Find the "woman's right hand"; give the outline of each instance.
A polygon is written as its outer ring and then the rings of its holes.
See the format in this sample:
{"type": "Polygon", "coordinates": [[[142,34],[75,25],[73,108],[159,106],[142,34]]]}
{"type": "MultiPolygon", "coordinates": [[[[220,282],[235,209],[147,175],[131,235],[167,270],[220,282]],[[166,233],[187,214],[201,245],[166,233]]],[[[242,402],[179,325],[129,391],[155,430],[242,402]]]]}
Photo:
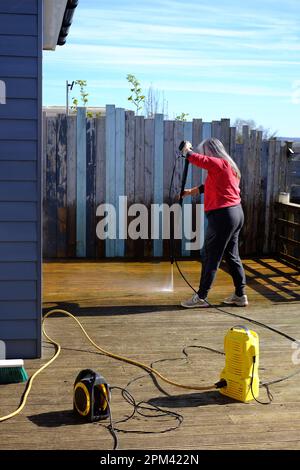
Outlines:
{"type": "Polygon", "coordinates": [[[177,200],[180,200],[181,197],[182,199],[186,197],[191,195],[191,189],[185,189],[182,194],[178,194],[177,196],[177,200]]]}

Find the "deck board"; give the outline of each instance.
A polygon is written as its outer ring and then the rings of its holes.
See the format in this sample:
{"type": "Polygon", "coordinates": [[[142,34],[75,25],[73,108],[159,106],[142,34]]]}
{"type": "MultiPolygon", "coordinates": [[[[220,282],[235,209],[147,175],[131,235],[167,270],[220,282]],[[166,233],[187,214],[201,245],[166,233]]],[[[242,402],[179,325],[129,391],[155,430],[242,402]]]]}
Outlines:
{"type": "MultiPolygon", "coordinates": [[[[112,438],[105,426],[108,422],[79,424],[72,414],[72,390],[75,377],[80,370],[89,367],[101,373],[111,386],[124,387],[132,381],[128,388],[137,401],[145,400],[162,408],[180,413],[184,419],[180,427],[174,431],[157,433],[177,424],[170,418],[139,418],[117,425],[128,432],[118,434],[122,449],[300,449],[300,401],[299,396],[300,374],[286,381],[270,386],[275,399],[270,406],[263,406],[253,402],[246,404],[233,401],[214,391],[202,392],[180,389],[161,382],[159,389],[146,372],[134,366],[114,360],[99,353],[87,342],[71,319],[60,316],[47,320],[47,332],[62,345],[62,352],[57,361],[40,375],[34,384],[26,407],[20,415],[0,425],[0,449],[112,449],[112,438]],[[131,431],[156,431],[152,434],[138,434],[131,431]]],[[[199,347],[203,346],[222,352],[224,336],[229,328],[237,324],[250,322],[233,318],[212,308],[201,310],[184,310],[179,307],[180,300],[191,293],[175,272],[173,293],[160,291],[169,281],[170,265],[165,262],[69,262],[44,263],[44,310],[54,307],[65,308],[78,317],[95,341],[105,349],[155,366],[160,372],[173,380],[185,383],[211,384],[217,381],[224,364],[224,356],[199,347]],[[185,348],[188,358],[182,353],[185,348]]],[[[273,259],[244,260],[248,278],[249,308],[243,309],[225,307],[226,311],[243,315],[268,324],[296,338],[300,338],[299,318],[300,308],[300,274],[294,270],[273,259]]],[[[293,350],[290,341],[259,326],[250,325],[260,336],[260,377],[264,380],[271,380],[300,370],[300,366],[292,363],[293,350]]],[[[24,384],[12,384],[0,387],[0,416],[8,413],[18,405],[24,384]]],[[[221,300],[232,292],[231,277],[221,268],[209,299],[214,305],[221,305],[221,300]]],[[[130,413],[131,407],[122,400],[119,392],[113,390],[111,406],[114,420],[118,421],[130,413]]],[[[26,369],[30,375],[53,354],[53,347],[44,341],[43,360],[26,361],[26,369]]],[[[197,261],[181,262],[182,268],[194,285],[198,282],[200,267],[197,261]]],[[[264,401],[266,397],[263,389],[259,398],[264,401]]]]}

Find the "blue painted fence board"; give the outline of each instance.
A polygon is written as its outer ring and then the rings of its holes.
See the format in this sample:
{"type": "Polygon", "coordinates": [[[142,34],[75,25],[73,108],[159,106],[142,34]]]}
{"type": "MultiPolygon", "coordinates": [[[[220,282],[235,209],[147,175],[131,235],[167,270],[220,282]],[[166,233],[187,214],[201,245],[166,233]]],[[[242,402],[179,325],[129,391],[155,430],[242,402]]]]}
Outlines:
{"type": "Polygon", "coordinates": [[[35,222],[0,222],[0,242],[5,241],[13,241],[11,242],[18,241],[37,241],[37,228],[35,222]]]}
{"type": "Polygon", "coordinates": [[[1,281],[0,286],[0,300],[35,300],[37,295],[36,286],[36,282],[30,281],[25,281],[1,281]]]}
{"type": "Polygon", "coordinates": [[[0,221],[20,221],[18,222],[25,221],[37,221],[37,206],[36,202],[0,202],[0,221]]]}
{"type": "Polygon", "coordinates": [[[27,141],[2,140],[0,143],[0,160],[24,160],[33,161],[37,160],[37,144],[35,140],[27,141]]]}
{"type": "MultiPolygon", "coordinates": [[[[153,204],[163,204],[163,164],[164,132],[164,116],[161,114],[156,114],[154,124],[154,134],[155,132],[154,141],[154,179],[153,204]]],[[[154,257],[159,257],[163,255],[163,251],[162,228],[163,220],[161,220],[159,231],[159,239],[153,239],[153,253],[154,257]]]]}
{"type": "Polygon", "coordinates": [[[14,262],[16,263],[8,262],[2,262],[0,265],[0,280],[37,280],[37,268],[35,262],[14,262]]]}
{"type": "MultiPolygon", "coordinates": [[[[19,319],[35,319],[37,315],[37,305],[35,301],[26,301],[23,300],[19,301],[0,301],[0,320],[7,320],[8,317],[11,321],[19,319]]],[[[32,263],[28,263],[29,265],[32,263]]]]}
{"type": "MultiPolygon", "coordinates": [[[[116,206],[116,137],[115,139],[116,131],[116,111],[114,105],[107,105],[106,108],[106,203],[112,204],[115,209],[116,206]]],[[[105,252],[107,257],[114,257],[116,253],[116,240],[114,239],[107,238],[105,242],[105,252]]],[[[108,222],[111,227],[114,223],[114,221],[109,217],[108,222]]]]}
{"type": "Polygon", "coordinates": [[[56,164],[56,168],[55,172],[57,185],[56,186],[56,209],[57,231],[56,235],[57,239],[57,256],[61,258],[65,257],[67,252],[66,247],[67,212],[67,119],[65,115],[59,115],[57,130],[56,164]]]}
{"type": "Polygon", "coordinates": [[[38,42],[37,37],[31,36],[16,36],[2,35],[0,43],[0,55],[7,56],[24,56],[22,57],[30,56],[28,57],[37,55],[38,51],[38,42]]]}
{"type": "Polygon", "coordinates": [[[36,243],[30,242],[2,242],[0,245],[0,261],[37,261],[37,256],[36,243]]]}
{"type": "Polygon", "coordinates": [[[76,200],[77,208],[76,231],[76,253],[77,257],[86,257],[86,108],[78,108],[77,113],[77,189],[76,200]]]}
{"type": "Polygon", "coordinates": [[[6,106],[0,106],[0,119],[9,119],[13,116],[17,116],[19,120],[20,119],[37,119],[38,115],[38,111],[36,107],[36,100],[28,99],[7,99],[6,106]]]}
{"type": "Polygon", "coordinates": [[[37,58],[33,57],[18,57],[2,56],[0,63],[0,75],[2,79],[6,77],[21,77],[25,78],[25,77],[29,78],[30,77],[34,78],[37,76],[38,68],[38,63],[37,58]]]}
{"type": "Polygon", "coordinates": [[[22,141],[31,140],[35,140],[37,136],[37,120],[5,119],[0,119],[0,139],[7,140],[15,140],[22,141]]]}
{"type": "Polygon", "coordinates": [[[125,192],[125,113],[124,109],[118,108],[116,110],[116,178],[115,176],[116,207],[118,216],[117,219],[117,227],[116,252],[116,256],[124,257],[125,251],[125,241],[127,226],[125,227],[126,216],[124,211],[127,211],[127,206],[120,205],[120,201],[119,196],[124,196],[125,192]]]}
{"type": "MultiPolygon", "coordinates": [[[[203,140],[206,139],[211,138],[212,136],[212,123],[206,122],[204,122],[203,125],[203,140]]],[[[207,227],[207,218],[204,213],[203,218],[204,216],[204,220],[205,221],[201,220],[201,223],[204,222],[204,240],[207,227]]],[[[205,170],[203,170],[202,175],[202,179],[203,177],[202,183],[204,183],[207,175],[207,171],[205,170]]],[[[201,197],[204,199],[204,196],[201,197]]]]}
{"type": "Polygon", "coordinates": [[[95,242],[96,220],[95,216],[96,212],[95,197],[96,183],[95,179],[96,171],[96,136],[95,121],[92,119],[87,119],[86,128],[88,139],[87,137],[86,158],[86,256],[94,259],[96,250],[95,242]]]}
{"type": "MultiPolygon", "coordinates": [[[[182,219],[184,224],[182,233],[181,252],[183,256],[190,256],[190,250],[186,250],[186,243],[190,243],[190,237],[188,233],[184,234],[184,226],[186,232],[191,231],[192,227],[192,199],[189,195],[189,197],[184,198],[182,207],[183,215],[182,219]]],[[[192,122],[184,122],[183,125],[184,140],[191,142],[193,138],[192,131],[192,122]]],[[[186,187],[191,189],[192,183],[192,169],[190,164],[186,182],[186,187]]]]}
{"type": "Polygon", "coordinates": [[[0,161],[0,181],[5,180],[19,180],[28,181],[32,180],[35,181],[37,177],[37,171],[35,162],[5,161],[0,161]]]}
{"type": "Polygon", "coordinates": [[[37,201],[37,184],[34,182],[5,182],[1,181],[0,184],[0,201],[37,201]]]}

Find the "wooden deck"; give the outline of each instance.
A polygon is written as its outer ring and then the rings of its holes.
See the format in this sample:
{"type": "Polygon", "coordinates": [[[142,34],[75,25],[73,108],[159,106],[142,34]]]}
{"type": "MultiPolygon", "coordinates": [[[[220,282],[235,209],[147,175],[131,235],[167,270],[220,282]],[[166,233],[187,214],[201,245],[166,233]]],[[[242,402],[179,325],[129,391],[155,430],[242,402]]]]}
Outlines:
{"type": "MultiPolygon", "coordinates": [[[[62,354],[54,364],[39,376],[35,382],[26,407],[19,416],[0,424],[0,449],[113,449],[113,440],[107,428],[108,420],[95,424],[80,424],[72,414],[72,392],[74,379],[81,369],[91,368],[101,373],[111,386],[125,387],[129,383],[128,389],[137,402],[143,401],[183,415],[183,423],[175,430],[163,432],[178,425],[171,416],[146,417],[139,415],[115,426],[127,432],[118,432],[121,449],[300,449],[300,374],[288,380],[271,386],[275,401],[267,407],[253,402],[247,404],[231,401],[215,391],[201,393],[179,389],[160,382],[159,387],[143,370],[98,354],[84,338],[72,320],[63,316],[47,320],[47,330],[63,347],[62,354]]],[[[248,322],[233,318],[212,308],[201,310],[183,310],[178,306],[181,299],[190,295],[190,291],[176,273],[174,293],[161,291],[169,282],[170,264],[164,263],[75,262],[70,261],[61,263],[44,263],[44,294],[45,310],[54,307],[65,308],[76,315],[96,342],[104,348],[155,366],[161,373],[176,381],[187,383],[212,384],[217,381],[224,362],[224,355],[198,347],[203,346],[222,352],[224,335],[231,326],[248,322]],[[189,356],[183,355],[184,348],[189,356]]],[[[250,306],[246,309],[226,308],[228,312],[240,314],[266,323],[300,340],[300,276],[298,272],[272,259],[244,261],[248,277],[250,306]]],[[[288,340],[261,327],[251,325],[260,336],[260,379],[271,380],[300,370],[300,356],[288,340]],[[298,359],[299,365],[292,364],[292,354],[298,359]]],[[[0,386],[0,415],[7,414],[18,405],[24,384],[0,386]]],[[[230,277],[221,269],[209,300],[217,305],[232,292],[230,277]]],[[[113,390],[111,405],[114,423],[125,418],[133,411],[117,390],[113,390]]],[[[26,361],[26,369],[31,374],[53,354],[53,348],[45,341],[43,360],[26,361]]],[[[198,281],[200,266],[195,262],[181,262],[182,268],[196,287],[198,281]]],[[[263,402],[267,399],[263,389],[259,397],[263,402]]]]}

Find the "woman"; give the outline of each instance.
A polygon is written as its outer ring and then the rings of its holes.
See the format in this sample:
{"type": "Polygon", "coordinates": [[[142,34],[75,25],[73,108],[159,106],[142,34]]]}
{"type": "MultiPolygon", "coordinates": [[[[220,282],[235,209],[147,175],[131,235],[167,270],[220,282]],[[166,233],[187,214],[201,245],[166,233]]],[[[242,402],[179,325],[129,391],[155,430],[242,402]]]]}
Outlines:
{"type": "MultiPolygon", "coordinates": [[[[187,141],[181,153],[193,164],[208,171],[204,187],[204,208],[208,222],[203,251],[203,262],[199,290],[189,299],[180,303],[185,308],[208,307],[209,305],[206,299],[215,277],[218,268],[223,256],[228,264],[235,288],[235,292],[223,302],[227,304],[243,307],[248,306],[248,300],[245,293],[246,279],[238,248],[239,234],[244,222],[244,216],[241,203],[239,184],[241,175],[238,167],[226,151],[223,145],[218,139],[213,138],[204,140],[198,148],[200,153],[193,152],[191,143],[187,141]]],[[[183,196],[194,195],[200,189],[196,187],[184,191],[183,196]]]]}

